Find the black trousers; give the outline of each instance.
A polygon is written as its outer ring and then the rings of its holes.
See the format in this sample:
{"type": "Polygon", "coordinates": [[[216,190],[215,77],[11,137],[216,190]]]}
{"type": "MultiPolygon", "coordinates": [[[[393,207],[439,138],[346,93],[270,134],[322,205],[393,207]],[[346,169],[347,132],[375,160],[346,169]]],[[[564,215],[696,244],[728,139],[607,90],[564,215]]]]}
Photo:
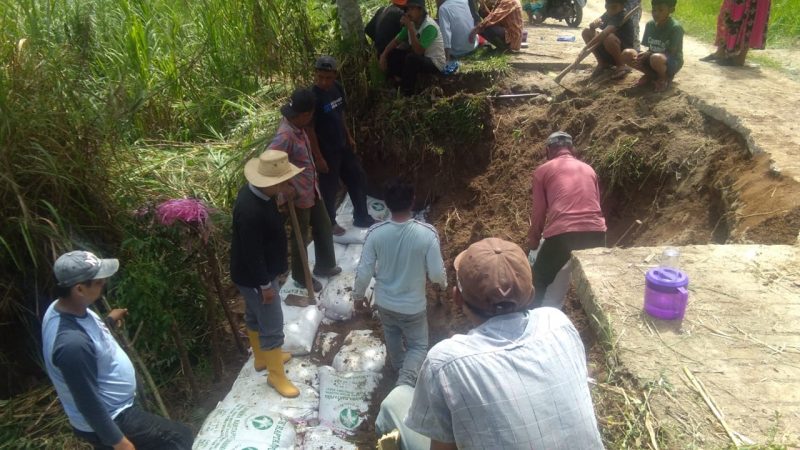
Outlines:
{"type": "Polygon", "coordinates": [[[535,295],[532,308],[540,306],[544,298],[546,289],[554,280],[559,271],[571,257],[571,251],[591,248],[602,247],[606,246],[606,232],[569,232],[547,238],[542,243],[533,266],[535,295]]]}
{"type": "Polygon", "coordinates": [[[404,95],[414,95],[417,76],[421,73],[425,73],[438,74],[440,71],[430,58],[415,53],[409,49],[394,49],[389,53],[387,63],[389,76],[399,76],[401,79],[401,90],[404,95]]]}
{"type": "Polygon", "coordinates": [[[368,213],[366,202],[366,194],[367,178],[358,158],[348,146],[341,149],[332,151],[324,150],[322,152],[329,169],[328,173],[319,173],[319,185],[323,200],[332,225],[336,225],[336,200],[340,185],[340,180],[344,183],[353,204],[355,222],[361,222],[367,219],[368,213]]]}
{"type": "Polygon", "coordinates": [[[504,27],[498,25],[494,25],[486,28],[479,34],[488,41],[499,50],[507,50],[509,46],[505,39],[506,35],[506,31],[504,27]]]}
{"type": "MultiPolygon", "coordinates": [[[[137,450],[191,450],[194,439],[192,430],[184,424],[170,420],[143,410],[135,404],[118,415],[114,421],[128,440],[134,445],[137,450]]],[[[104,445],[95,433],[73,429],[75,434],[92,445],[98,450],[112,450],[111,446],[104,445]]]]}

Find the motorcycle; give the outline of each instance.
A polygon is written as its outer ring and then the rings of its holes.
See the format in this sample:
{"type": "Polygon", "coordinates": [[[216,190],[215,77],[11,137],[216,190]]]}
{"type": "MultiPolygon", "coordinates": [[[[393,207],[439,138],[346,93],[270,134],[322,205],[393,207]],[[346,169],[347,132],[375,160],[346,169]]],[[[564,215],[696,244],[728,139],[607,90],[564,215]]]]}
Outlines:
{"type": "Polygon", "coordinates": [[[580,26],[583,14],[582,11],[586,4],[586,0],[539,0],[535,2],[531,1],[526,1],[523,8],[527,14],[529,21],[533,24],[541,24],[546,18],[553,18],[559,20],[564,20],[568,26],[576,28],[580,26]]]}

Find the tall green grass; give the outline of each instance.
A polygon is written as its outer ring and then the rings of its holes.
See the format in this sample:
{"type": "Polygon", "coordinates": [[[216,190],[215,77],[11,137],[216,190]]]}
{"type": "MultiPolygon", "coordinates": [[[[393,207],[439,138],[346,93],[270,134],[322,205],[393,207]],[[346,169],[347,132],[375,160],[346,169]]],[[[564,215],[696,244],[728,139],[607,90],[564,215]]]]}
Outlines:
{"type": "MultiPolygon", "coordinates": [[[[768,47],[795,48],[800,42],[800,0],[772,0],[768,38],[768,47]]],[[[676,8],[675,17],[679,19],[688,33],[709,42],[714,40],[716,31],[716,22],[722,0],[679,0],[676,8]]],[[[645,10],[649,11],[649,6],[645,6],[645,10]]]]}

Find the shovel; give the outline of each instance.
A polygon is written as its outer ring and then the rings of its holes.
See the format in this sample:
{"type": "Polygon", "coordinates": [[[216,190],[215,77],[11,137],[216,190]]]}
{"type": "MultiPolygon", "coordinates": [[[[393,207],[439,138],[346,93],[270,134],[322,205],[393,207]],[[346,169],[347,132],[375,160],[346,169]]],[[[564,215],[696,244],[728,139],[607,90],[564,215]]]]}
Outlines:
{"type": "MultiPolygon", "coordinates": [[[[601,42],[598,38],[599,34],[589,42],[581,51],[574,62],[572,63],[559,73],[554,79],[556,83],[567,91],[575,92],[561,84],[561,80],[581,62],[585,58],[595,50],[599,46],[601,42]]],[[[642,7],[638,6],[629,11],[625,16],[622,23],[624,26],[635,12],[642,7]]]]}
{"type": "Polygon", "coordinates": [[[303,264],[305,283],[307,291],[307,297],[294,294],[289,294],[285,301],[287,305],[304,307],[312,304],[316,304],[316,299],[313,286],[313,278],[309,266],[307,253],[303,238],[300,234],[299,222],[297,218],[296,211],[292,199],[288,199],[288,207],[292,222],[292,230],[297,242],[298,252],[303,264]]]}

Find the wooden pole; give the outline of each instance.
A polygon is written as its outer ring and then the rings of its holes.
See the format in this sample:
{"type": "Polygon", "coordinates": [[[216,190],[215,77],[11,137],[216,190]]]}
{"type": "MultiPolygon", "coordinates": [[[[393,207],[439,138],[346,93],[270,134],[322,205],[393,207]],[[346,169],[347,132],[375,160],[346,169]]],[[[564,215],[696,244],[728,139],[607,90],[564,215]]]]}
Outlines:
{"type": "Polygon", "coordinates": [[[300,234],[299,222],[297,218],[296,211],[292,199],[288,199],[288,207],[292,222],[292,228],[293,228],[299,251],[299,255],[303,264],[305,279],[305,283],[309,300],[315,300],[315,297],[313,285],[313,278],[309,267],[306,249],[303,238],[300,234]]]}
{"type": "Polygon", "coordinates": [[[171,333],[174,341],[177,348],[182,369],[189,382],[190,390],[193,399],[199,398],[199,391],[196,379],[188,356],[188,352],[185,345],[177,323],[173,317],[171,324],[171,333]]]}
{"type": "Polygon", "coordinates": [[[240,354],[247,355],[247,350],[239,337],[239,330],[238,323],[229,306],[225,301],[223,293],[223,288],[216,253],[213,247],[213,243],[209,242],[206,246],[207,252],[208,262],[211,271],[210,278],[216,290],[219,301],[222,307],[228,322],[231,328],[232,335],[240,354]]]}
{"type": "MultiPolygon", "coordinates": [[[[113,328],[111,331],[122,343],[124,348],[128,353],[135,364],[137,364],[146,382],[149,386],[163,417],[169,419],[170,416],[161,396],[157,386],[152,377],[147,367],[138,353],[131,344],[130,341],[124,331],[113,328]]],[[[105,308],[110,312],[112,309],[105,296],[101,296],[101,300],[105,308]]]]}

